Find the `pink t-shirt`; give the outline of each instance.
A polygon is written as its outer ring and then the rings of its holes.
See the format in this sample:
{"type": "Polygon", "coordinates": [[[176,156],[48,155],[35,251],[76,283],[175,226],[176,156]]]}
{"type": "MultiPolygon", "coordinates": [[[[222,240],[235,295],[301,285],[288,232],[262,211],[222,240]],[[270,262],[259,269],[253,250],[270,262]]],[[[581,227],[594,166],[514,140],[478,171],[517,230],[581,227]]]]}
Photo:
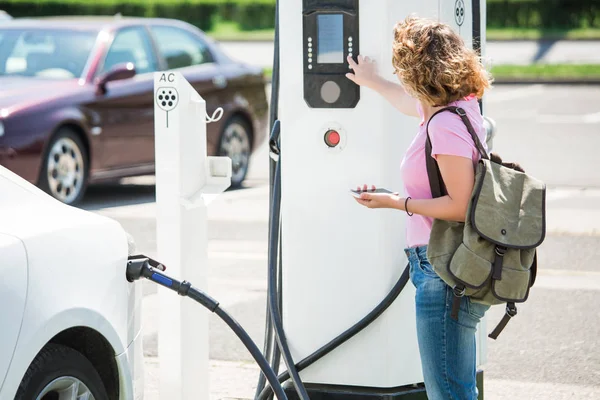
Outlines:
{"type": "MultiPolygon", "coordinates": [[[[440,154],[460,156],[472,159],[475,165],[480,158],[479,153],[466,127],[458,115],[447,111],[435,116],[429,126],[429,133],[432,144],[432,153],[434,157],[440,154]]],[[[404,184],[405,195],[415,199],[428,199],[432,198],[425,161],[426,123],[421,105],[419,102],[417,108],[422,120],[417,134],[408,148],[401,165],[401,173],[404,184]]],[[[408,247],[414,247],[428,244],[433,220],[434,219],[415,214],[407,219],[406,233],[408,247]]],[[[460,107],[464,109],[484,147],[487,151],[486,140],[486,132],[477,99],[472,96],[463,100],[456,101],[448,105],[460,107]]],[[[410,212],[410,199],[408,205],[410,212]]]]}

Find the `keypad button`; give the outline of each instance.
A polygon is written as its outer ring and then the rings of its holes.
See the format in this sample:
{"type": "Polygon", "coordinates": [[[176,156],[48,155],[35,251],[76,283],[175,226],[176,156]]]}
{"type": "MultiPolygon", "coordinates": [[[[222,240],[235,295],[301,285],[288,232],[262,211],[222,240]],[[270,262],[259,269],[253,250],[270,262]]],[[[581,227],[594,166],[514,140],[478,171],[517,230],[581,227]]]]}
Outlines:
{"type": "Polygon", "coordinates": [[[309,64],[308,69],[312,69],[313,67],[314,66],[310,65],[309,64]]]}
{"type": "Polygon", "coordinates": [[[311,42],[312,42],[312,37],[308,37],[308,41],[311,42]]]}
{"type": "Polygon", "coordinates": [[[349,42],[352,42],[353,40],[354,39],[350,36],[348,39],[349,42]]]}
{"type": "Polygon", "coordinates": [[[309,58],[308,61],[310,63],[312,63],[312,58],[309,58]]]}

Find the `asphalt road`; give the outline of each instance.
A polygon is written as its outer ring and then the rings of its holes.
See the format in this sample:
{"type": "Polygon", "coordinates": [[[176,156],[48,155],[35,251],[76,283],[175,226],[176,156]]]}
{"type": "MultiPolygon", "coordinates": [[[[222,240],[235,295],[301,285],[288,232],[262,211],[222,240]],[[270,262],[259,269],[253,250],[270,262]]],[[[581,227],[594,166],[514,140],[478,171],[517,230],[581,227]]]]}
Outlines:
{"type": "MultiPolygon", "coordinates": [[[[525,65],[534,63],[551,64],[561,63],[596,64],[600,63],[600,41],[488,41],[486,51],[486,58],[494,65],[506,64],[525,65]]],[[[228,54],[240,60],[263,67],[272,67],[274,47],[273,42],[223,42],[222,46],[228,54]]],[[[368,55],[367,49],[363,49],[364,54],[368,55]]]]}
{"type": "MultiPolygon", "coordinates": [[[[600,290],[600,272],[597,266],[600,255],[600,162],[597,153],[600,143],[600,91],[598,87],[540,86],[499,86],[489,94],[485,112],[496,119],[499,128],[493,147],[506,159],[520,161],[526,170],[548,183],[548,235],[539,252],[539,277],[527,303],[519,307],[519,313],[497,341],[488,340],[488,361],[485,366],[488,400],[529,399],[600,399],[600,313],[597,301],[600,290]]],[[[255,155],[246,188],[225,193],[209,207],[209,243],[208,290],[249,332],[256,342],[262,345],[266,296],[268,193],[267,149],[264,145],[255,155]]],[[[116,219],[135,237],[140,251],[156,257],[153,177],[132,179],[123,185],[92,188],[82,207],[116,219]]],[[[214,315],[210,321],[210,355],[215,376],[211,377],[213,398],[252,398],[257,370],[247,362],[252,358],[222,323],[214,315]]],[[[145,353],[152,378],[148,382],[148,399],[156,399],[157,311],[156,288],[146,282],[144,299],[145,353]]],[[[490,326],[501,318],[502,306],[493,308],[487,315],[490,326]]]]}

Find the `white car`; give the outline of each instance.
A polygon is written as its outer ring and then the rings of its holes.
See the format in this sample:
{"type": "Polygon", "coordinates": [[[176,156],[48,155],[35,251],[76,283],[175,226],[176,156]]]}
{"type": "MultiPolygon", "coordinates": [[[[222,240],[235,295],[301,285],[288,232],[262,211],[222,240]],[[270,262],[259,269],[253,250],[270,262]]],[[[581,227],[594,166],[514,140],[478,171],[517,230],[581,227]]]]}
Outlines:
{"type": "Polygon", "coordinates": [[[127,234],[116,221],[63,204],[0,165],[0,339],[0,400],[96,399],[126,400],[143,398],[143,357],[141,327],[141,284],[127,282],[125,274],[130,244],[127,234]]]}

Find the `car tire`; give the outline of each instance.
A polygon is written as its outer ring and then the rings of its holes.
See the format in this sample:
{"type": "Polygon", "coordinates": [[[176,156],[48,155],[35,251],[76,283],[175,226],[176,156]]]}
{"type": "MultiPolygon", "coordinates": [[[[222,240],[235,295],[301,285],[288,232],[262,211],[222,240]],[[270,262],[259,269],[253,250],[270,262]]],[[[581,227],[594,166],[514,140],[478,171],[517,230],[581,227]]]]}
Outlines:
{"type": "MultiPolygon", "coordinates": [[[[89,391],[89,399],[100,400],[108,400],[108,394],[97,371],[87,358],[75,350],[62,345],[48,344],[37,355],[29,367],[18,389],[15,400],[42,400],[60,398],[59,392],[77,389],[78,395],[83,395],[89,391]]],[[[72,399],[81,398],[73,395],[72,399]]]]}
{"type": "Polygon", "coordinates": [[[250,125],[243,117],[235,116],[225,123],[219,142],[218,155],[230,157],[232,161],[232,169],[231,188],[240,188],[245,179],[248,171],[252,147],[252,138],[250,125]]]}
{"type": "Polygon", "coordinates": [[[63,127],[54,135],[48,145],[43,158],[38,185],[41,189],[60,201],[69,205],[75,205],[81,201],[86,190],[89,171],[89,158],[85,147],[79,135],[69,128],[63,127]]]}

